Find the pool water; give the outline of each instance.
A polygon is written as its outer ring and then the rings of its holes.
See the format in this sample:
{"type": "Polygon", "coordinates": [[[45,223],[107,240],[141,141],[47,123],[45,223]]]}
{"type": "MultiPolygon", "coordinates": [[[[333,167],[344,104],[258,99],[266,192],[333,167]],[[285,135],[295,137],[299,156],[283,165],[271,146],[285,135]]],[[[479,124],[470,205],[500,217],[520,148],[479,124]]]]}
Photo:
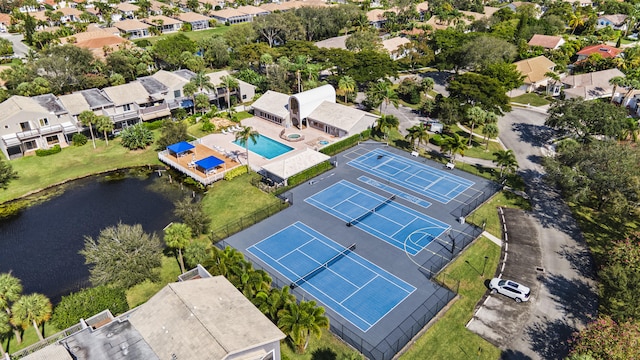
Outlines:
{"type": "MultiPolygon", "coordinates": [[[[283,144],[263,135],[259,135],[256,141],[254,142],[250,140],[248,142],[248,147],[249,151],[253,152],[267,159],[272,159],[293,150],[293,148],[284,144],[283,144]]],[[[233,143],[244,148],[245,144],[241,140],[237,140],[232,142],[233,143]]]]}

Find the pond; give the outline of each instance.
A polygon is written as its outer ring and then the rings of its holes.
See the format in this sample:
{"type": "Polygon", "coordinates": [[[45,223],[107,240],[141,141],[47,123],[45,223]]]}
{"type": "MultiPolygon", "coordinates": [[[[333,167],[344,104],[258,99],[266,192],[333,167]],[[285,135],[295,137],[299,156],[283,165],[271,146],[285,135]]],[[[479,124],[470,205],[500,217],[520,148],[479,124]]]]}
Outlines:
{"type": "Polygon", "coordinates": [[[168,176],[158,176],[158,172],[143,176],[120,175],[96,176],[71,182],[62,186],[64,191],[48,200],[22,210],[18,215],[0,221],[0,273],[11,271],[13,275],[22,280],[25,294],[36,292],[43,293],[55,302],[62,296],[89,285],[89,272],[83,256],[77,253],[84,247],[84,236],[97,237],[101,229],[121,222],[127,224],[141,224],[144,230],[149,233],[156,232],[160,237],[164,227],[176,219],[173,214],[173,202],[181,197],[192,195],[191,190],[175,185],[169,185],[168,176]]]}

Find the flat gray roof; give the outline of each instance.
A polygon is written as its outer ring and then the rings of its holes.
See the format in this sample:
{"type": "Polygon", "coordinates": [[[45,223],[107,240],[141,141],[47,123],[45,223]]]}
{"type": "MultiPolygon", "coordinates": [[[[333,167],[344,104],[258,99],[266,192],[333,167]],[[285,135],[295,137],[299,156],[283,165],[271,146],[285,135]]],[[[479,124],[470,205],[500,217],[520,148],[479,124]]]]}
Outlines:
{"type": "Polygon", "coordinates": [[[35,101],[48,111],[56,114],[67,113],[66,109],[58,99],[57,97],[52,94],[46,94],[42,95],[38,95],[31,98],[35,101]]]}

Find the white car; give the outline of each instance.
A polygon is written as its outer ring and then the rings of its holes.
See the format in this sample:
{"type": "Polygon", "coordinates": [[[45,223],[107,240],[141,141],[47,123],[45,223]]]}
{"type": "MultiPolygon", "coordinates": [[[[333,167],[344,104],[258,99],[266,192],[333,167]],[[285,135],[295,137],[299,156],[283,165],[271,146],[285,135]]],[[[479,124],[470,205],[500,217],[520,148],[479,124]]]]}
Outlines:
{"type": "Polygon", "coordinates": [[[505,280],[498,278],[494,278],[490,281],[489,286],[492,294],[499,293],[514,299],[517,303],[518,302],[528,301],[530,296],[530,288],[511,280],[505,280]]]}

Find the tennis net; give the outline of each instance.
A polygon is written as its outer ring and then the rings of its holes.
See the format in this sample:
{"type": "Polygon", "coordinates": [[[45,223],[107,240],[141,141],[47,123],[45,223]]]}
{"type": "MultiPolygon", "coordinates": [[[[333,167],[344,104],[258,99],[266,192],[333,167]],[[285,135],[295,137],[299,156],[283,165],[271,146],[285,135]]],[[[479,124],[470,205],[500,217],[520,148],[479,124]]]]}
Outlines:
{"type": "Polygon", "coordinates": [[[354,243],[346,248],[318,267],[314,269],[290,284],[290,288],[293,289],[303,284],[308,281],[313,277],[336,262],[341,259],[356,248],[356,244],[354,243]]]}
{"type": "Polygon", "coordinates": [[[365,218],[374,213],[381,208],[392,201],[396,199],[396,195],[392,195],[392,196],[386,199],[382,202],[371,209],[366,211],[366,212],[348,222],[346,225],[349,227],[361,221],[365,218]]]}

